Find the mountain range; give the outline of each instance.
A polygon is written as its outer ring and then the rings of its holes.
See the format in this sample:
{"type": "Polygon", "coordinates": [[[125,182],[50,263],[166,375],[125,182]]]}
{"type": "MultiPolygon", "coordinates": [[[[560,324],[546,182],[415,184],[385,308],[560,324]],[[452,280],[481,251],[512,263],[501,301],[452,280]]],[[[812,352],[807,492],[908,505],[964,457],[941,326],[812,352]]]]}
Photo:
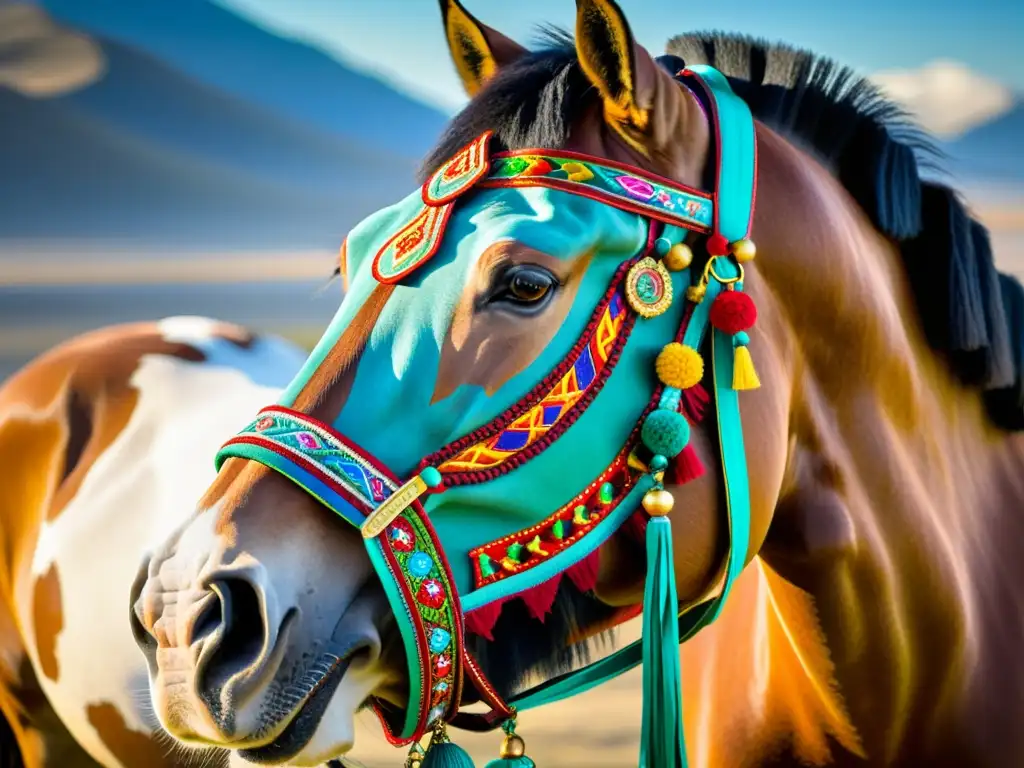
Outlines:
{"type": "MultiPolygon", "coordinates": [[[[280,37],[207,0],[0,0],[0,211],[0,240],[125,240],[162,249],[335,249],[351,226],[368,213],[396,200],[411,190],[417,163],[447,122],[444,113],[304,43],[280,37]]],[[[948,118],[950,105],[978,102],[967,127],[956,123],[943,140],[954,173],[961,178],[1024,185],[1024,154],[1017,146],[1024,134],[1024,101],[980,86],[953,66],[895,80],[905,93],[916,94],[918,109],[948,118]]]]}
{"type": "Polygon", "coordinates": [[[336,248],[350,227],[367,214],[395,201],[413,187],[416,164],[446,122],[443,114],[304,45],[280,39],[203,0],[95,0],[80,2],[13,3],[0,1],[0,132],[0,238],[10,241],[87,239],[127,241],[163,248],[269,249],[336,248]]]}

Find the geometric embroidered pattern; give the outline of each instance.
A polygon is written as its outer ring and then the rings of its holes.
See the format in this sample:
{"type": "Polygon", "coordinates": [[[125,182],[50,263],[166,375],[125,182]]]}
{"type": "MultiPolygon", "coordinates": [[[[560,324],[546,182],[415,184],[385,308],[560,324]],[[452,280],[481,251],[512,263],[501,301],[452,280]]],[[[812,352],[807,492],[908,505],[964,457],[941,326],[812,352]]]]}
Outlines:
{"type": "Polygon", "coordinates": [[[619,337],[627,314],[625,301],[621,290],[616,290],[612,295],[593,330],[590,340],[583,345],[569,369],[541,400],[495,435],[472,445],[436,468],[442,473],[469,472],[495,468],[511,457],[535,443],[549,432],[580,400],[594,383],[599,380],[619,337]]]}
{"type": "Polygon", "coordinates": [[[628,447],[582,492],[540,523],[473,549],[469,553],[473,568],[475,589],[533,568],[578,542],[613,511],[630,490],[640,472],[628,467],[628,447]]]}
{"type": "Polygon", "coordinates": [[[566,151],[550,152],[524,150],[497,154],[492,157],[490,174],[479,183],[480,187],[547,187],[561,190],[593,199],[667,223],[702,232],[710,232],[713,216],[712,197],[706,193],[684,187],[673,181],[610,161],[566,151]]]}
{"type": "Polygon", "coordinates": [[[233,443],[271,443],[293,458],[297,456],[311,463],[331,479],[342,486],[364,505],[364,511],[376,508],[396,490],[397,486],[392,480],[380,473],[354,449],[316,423],[289,409],[271,405],[260,410],[258,418],[225,444],[222,451],[233,443]]]}

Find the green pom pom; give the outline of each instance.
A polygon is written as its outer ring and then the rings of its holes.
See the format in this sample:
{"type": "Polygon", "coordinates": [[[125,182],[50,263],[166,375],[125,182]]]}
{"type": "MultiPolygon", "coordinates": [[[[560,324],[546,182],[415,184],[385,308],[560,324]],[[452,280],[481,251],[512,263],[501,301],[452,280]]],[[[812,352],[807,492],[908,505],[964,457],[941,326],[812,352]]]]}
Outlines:
{"type": "Polygon", "coordinates": [[[650,413],[645,420],[641,432],[641,438],[644,444],[652,453],[671,458],[681,453],[688,443],[690,435],[690,427],[684,416],[678,412],[659,409],[650,413]]]}
{"type": "Polygon", "coordinates": [[[420,472],[420,477],[427,486],[431,488],[435,488],[441,485],[442,479],[440,472],[435,467],[427,467],[420,472]]]}
{"type": "Polygon", "coordinates": [[[519,757],[511,758],[497,758],[488,762],[484,768],[536,768],[535,762],[530,758],[524,755],[519,757]]]}
{"type": "Polygon", "coordinates": [[[436,744],[431,744],[420,768],[475,768],[472,759],[464,749],[449,741],[436,744]]]}

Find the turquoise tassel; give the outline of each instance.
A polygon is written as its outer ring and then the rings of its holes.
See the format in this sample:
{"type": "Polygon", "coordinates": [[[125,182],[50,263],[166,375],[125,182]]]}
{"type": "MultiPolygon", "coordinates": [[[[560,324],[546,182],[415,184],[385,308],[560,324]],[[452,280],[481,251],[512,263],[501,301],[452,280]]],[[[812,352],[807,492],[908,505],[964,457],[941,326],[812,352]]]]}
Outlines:
{"type": "Polygon", "coordinates": [[[496,758],[490,761],[486,764],[485,768],[536,768],[535,762],[527,756],[523,755],[518,757],[510,758],[496,758]]]}
{"type": "Polygon", "coordinates": [[[449,740],[445,728],[442,724],[434,732],[428,749],[420,768],[475,768],[472,759],[466,751],[449,740]]]}
{"type": "Polygon", "coordinates": [[[641,737],[640,768],[685,768],[687,764],[682,719],[681,682],[679,654],[678,608],[673,561],[671,525],[665,511],[649,520],[646,533],[647,566],[643,618],[643,704],[641,737]]]}

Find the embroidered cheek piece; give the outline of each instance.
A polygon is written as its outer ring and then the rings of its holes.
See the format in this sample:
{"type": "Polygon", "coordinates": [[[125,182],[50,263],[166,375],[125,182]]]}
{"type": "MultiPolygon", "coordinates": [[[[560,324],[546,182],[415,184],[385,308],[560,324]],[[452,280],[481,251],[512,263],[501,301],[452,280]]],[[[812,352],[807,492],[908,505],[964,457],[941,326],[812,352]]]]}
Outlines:
{"type": "Polygon", "coordinates": [[[405,644],[411,691],[404,717],[378,701],[375,706],[391,742],[406,745],[432,730],[437,743],[447,743],[444,723],[480,730],[506,723],[506,742],[520,738],[513,733],[514,712],[580,693],[643,662],[645,675],[641,764],[674,765],[673,755],[684,755],[677,644],[716,618],[745,562],[749,536],[749,493],[737,391],[759,387],[747,347],[757,311],[743,289],[743,264],[756,256],[748,236],[755,194],[756,150],[752,117],[721,74],[709,67],[694,67],[679,74],[706,103],[717,138],[714,192],[704,193],[631,167],[576,153],[540,149],[489,154],[490,132],[485,132],[441,167],[421,188],[422,207],[375,253],[371,272],[380,283],[398,283],[437,254],[453,209],[476,188],[546,187],[586,197],[644,217],[651,225],[647,248],[619,268],[571,354],[528,394],[498,418],[422,460],[418,474],[401,484],[378,460],[327,425],[284,407],[271,405],[218,452],[217,467],[231,455],[258,461],[285,475],[360,530],[395,613],[405,644]],[[460,597],[444,548],[419,499],[425,494],[489,481],[535,458],[568,429],[600,393],[638,321],[663,314],[681,294],[687,303],[680,329],[653,363],[658,382],[632,434],[611,464],[567,502],[535,525],[470,549],[473,590],[460,597]],[[596,549],[640,507],[645,509],[648,565],[642,639],[585,668],[567,673],[503,702],[465,649],[465,630],[489,637],[504,600],[542,589],[550,602],[563,574],[585,592],[596,584],[596,549]],[[673,501],[663,476],[671,468],[676,484],[694,479],[704,471],[689,441],[691,428],[712,399],[703,388],[704,361],[699,351],[710,336],[712,377],[731,545],[724,582],[718,595],[678,616],[668,515],[673,501]],[[492,710],[487,716],[460,713],[461,688],[467,678],[492,710]],[[707,236],[708,260],[699,272],[690,270],[694,255],[683,241],[688,230],[707,236]]]}

